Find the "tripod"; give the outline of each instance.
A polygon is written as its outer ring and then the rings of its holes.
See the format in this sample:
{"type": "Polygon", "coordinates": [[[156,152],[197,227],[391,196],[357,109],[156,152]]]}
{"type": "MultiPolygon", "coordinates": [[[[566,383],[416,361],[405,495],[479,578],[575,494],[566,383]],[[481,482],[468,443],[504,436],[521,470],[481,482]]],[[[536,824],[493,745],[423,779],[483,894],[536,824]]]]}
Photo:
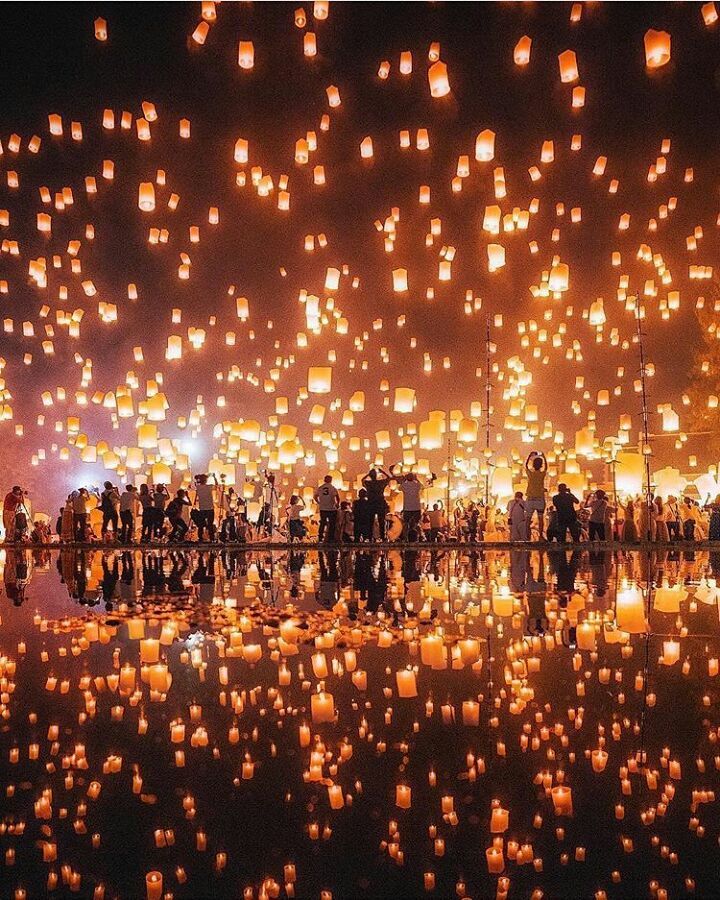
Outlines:
{"type": "Polygon", "coordinates": [[[268,477],[266,472],[266,479],[263,486],[262,505],[257,523],[258,535],[259,540],[262,528],[266,536],[271,540],[276,535],[283,540],[287,540],[287,534],[279,525],[279,514],[279,497],[275,485],[274,478],[268,477]]]}

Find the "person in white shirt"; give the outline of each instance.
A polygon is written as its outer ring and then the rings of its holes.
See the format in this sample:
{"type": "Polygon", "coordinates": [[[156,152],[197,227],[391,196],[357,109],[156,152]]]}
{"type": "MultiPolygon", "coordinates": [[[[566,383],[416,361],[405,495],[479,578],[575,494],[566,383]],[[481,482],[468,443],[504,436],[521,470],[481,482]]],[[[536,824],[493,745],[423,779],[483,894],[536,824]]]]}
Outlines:
{"type": "Polygon", "coordinates": [[[514,499],[509,502],[507,507],[509,524],[511,529],[510,537],[511,541],[526,541],[528,536],[527,527],[527,507],[521,491],[515,493],[514,499]]]}
{"type": "Polygon", "coordinates": [[[293,494],[286,509],[287,523],[288,525],[289,539],[291,543],[295,540],[301,540],[305,535],[305,528],[301,518],[301,513],[305,506],[304,502],[299,495],[293,494]]]}
{"type": "Polygon", "coordinates": [[[139,504],[136,486],[129,484],[120,496],[120,503],[119,512],[121,525],[120,534],[120,540],[122,544],[131,543],[133,539],[135,530],[135,518],[139,504]]]}
{"type": "Polygon", "coordinates": [[[279,498],[277,490],[275,486],[275,475],[266,470],[264,482],[262,486],[262,504],[256,525],[257,529],[257,537],[260,538],[263,530],[268,537],[271,537],[275,521],[275,510],[279,503],[279,498]]]}
{"type": "Polygon", "coordinates": [[[196,488],[195,504],[197,508],[195,520],[198,530],[198,541],[202,542],[204,533],[207,529],[209,541],[215,541],[215,485],[208,484],[208,474],[202,474],[195,477],[196,488]]]}
{"type": "Polygon", "coordinates": [[[681,514],[679,505],[676,496],[669,495],[663,511],[669,540],[680,540],[681,536],[681,514]]]}
{"type": "Polygon", "coordinates": [[[423,486],[414,473],[410,472],[400,476],[393,476],[397,481],[403,497],[403,508],[402,512],[403,524],[401,539],[415,541],[420,538],[420,524],[422,505],[421,501],[423,486]]]}
{"type": "Polygon", "coordinates": [[[329,542],[334,541],[337,522],[339,499],[339,492],[332,483],[332,475],[326,475],[322,484],[317,487],[314,493],[314,498],[318,505],[320,516],[320,523],[318,535],[318,542],[329,542]]]}

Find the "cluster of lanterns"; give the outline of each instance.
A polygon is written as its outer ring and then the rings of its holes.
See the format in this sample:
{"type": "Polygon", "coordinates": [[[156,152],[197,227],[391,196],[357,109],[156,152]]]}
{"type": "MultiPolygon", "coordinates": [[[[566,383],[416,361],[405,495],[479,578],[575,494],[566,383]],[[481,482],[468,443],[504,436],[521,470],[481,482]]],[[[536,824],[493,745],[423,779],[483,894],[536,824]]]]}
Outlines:
{"type": "MultiPolygon", "coordinates": [[[[328,470],[344,489],[371,465],[395,463],[421,474],[438,470],[440,494],[459,467],[496,481],[494,493],[503,501],[522,485],[523,461],[530,447],[546,446],[552,481],[564,480],[580,491],[606,479],[594,463],[618,459],[618,482],[630,494],[643,488],[631,449],[638,444],[637,318],[664,343],[694,307],[708,309],[703,284],[713,273],[713,254],[703,250],[716,213],[690,193],[695,171],[673,160],[682,134],[643,147],[646,159],[620,160],[595,141],[585,147],[580,109],[594,91],[579,47],[571,46],[549,59],[541,37],[525,34],[507,46],[517,80],[550,66],[561,87],[572,86],[570,140],[558,134],[526,135],[533,164],[524,172],[507,159],[509,139],[497,122],[482,122],[451,150],[458,160],[453,174],[437,172],[431,154],[450,142],[441,123],[447,105],[465,100],[452,69],[452,48],[433,41],[422,51],[406,49],[367,66],[378,74],[371,90],[388,93],[397,81],[427,80],[424,117],[411,127],[369,130],[358,120],[348,144],[338,121],[353,120],[352,86],[340,73],[317,72],[317,96],[324,111],[300,134],[287,134],[289,154],[272,154],[251,128],[238,129],[223,153],[222,170],[197,179],[189,193],[178,173],[180,161],[204,152],[192,125],[204,112],[173,120],[160,99],[142,99],[129,109],[99,108],[96,120],[76,121],[54,110],[32,135],[13,133],[3,141],[6,175],[1,206],[5,342],[0,367],[0,430],[22,442],[24,462],[40,467],[77,460],[94,466],[90,483],[107,473],[136,482],[168,475],[187,486],[191,466],[223,471],[233,484],[266,468],[279,472],[289,491],[306,489],[328,470]],[[258,291],[214,278],[211,266],[222,231],[251,228],[270,209],[277,235],[292,234],[292,244],[276,273],[266,272],[267,291],[281,295],[281,318],[266,318],[258,291]],[[352,259],[338,249],[343,222],[329,222],[316,234],[314,213],[331,191],[341,198],[374,170],[389,184],[418,157],[426,172],[408,190],[397,188],[388,212],[366,211],[367,245],[352,259]],[[117,203],[126,210],[124,228],[140,235],[153,266],[138,266],[121,285],[100,261],[117,203]],[[445,319],[463,317],[467,346],[482,348],[485,326],[492,332],[488,363],[449,343],[439,351],[445,319]],[[654,210],[644,222],[618,176],[631,167],[646,173],[654,210]],[[132,354],[85,356],[96,333],[133,335],[132,354]],[[594,263],[604,296],[586,296],[586,260],[575,249],[608,241],[612,248],[594,263]],[[576,386],[559,397],[545,378],[557,366],[573,373],[576,386]],[[681,252],[672,230],[677,208],[697,223],[681,252]],[[12,387],[22,366],[34,367],[35,389],[22,397],[12,387]],[[469,222],[451,211],[463,194],[483,198],[469,222]],[[506,285],[533,269],[522,303],[510,302],[506,285]],[[151,306],[165,355],[148,346],[145,313],[151,306]],[[162,294],[147,273],[160,263],[175,286],[162,294]],[[84,175],[78,181],[62,168],[70,153],[84,175]],[[234,196],[214,199],[217,181],[234,184],[234,196]],[[365,290],[377,273],[382,295],[375,303],[365,290]],[[336,169],[337,147],[347,154],[350,172],[336,169]],[[602,190],[612,208],[612,227],[597,196],[602,190]],[[101,163],[84,146],[102,146],[101,163]],[[199,378],[204,390],[187,391],[199,378]]],[[[671,438],[653,451],[684,454],[662,484],[677,493],[697,477],[716,482],[712,460],[687,451],[695,397],[670,387],[653,401],[653,429],[671,438]]],[[[248,27],[231,38],[222,7],[206,1],[188,42],[193,60],[202,61],[210,44],[232,43],[241,75],[239,89],[252,93],[256,78],[272,78],[271,51],[248,27]]],[[[297,65],[314,67],[336,15],[327,2],[296,9],[286,24],[302,36],[297,65]]],[[[649,26],[642,39],[646,70],[637,77],[673,77],[672,32],[649,26]]],[[[717,14],[713,2],[702,6],[697,39],[711,39],[717,14]]],[[[700,379],[707,411],[719,408],[707,360],[700,379]]],[[[96,18],[94,36],[112,53],[112,23],[96,18]]],[[[569,17],[573,27],[594,13],[574,3],[569,17]]],[[[651,379],[656,366],[651,357],[644,374],[651,379]]]]}

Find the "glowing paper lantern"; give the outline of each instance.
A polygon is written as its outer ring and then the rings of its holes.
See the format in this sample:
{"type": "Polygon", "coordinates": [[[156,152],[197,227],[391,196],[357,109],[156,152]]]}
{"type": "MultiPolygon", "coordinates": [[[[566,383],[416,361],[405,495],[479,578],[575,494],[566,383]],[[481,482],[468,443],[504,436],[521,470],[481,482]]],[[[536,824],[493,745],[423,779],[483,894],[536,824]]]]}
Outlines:
{"type": "Polygon", "coordinates": [[[330,393],[332,380],[332,367],[310,367],[308,371],[308,391],[312,394],[325,394],[330,393]]]}
{"type": "Polygon", "coordinates": [[[428,79],[430,88],[431,96],[437,98],[443,97],[450,93],[450,87],[446,64],[439,60],[432,65],[428,71],[428,79]]]}
{"type": "Polygon", "coordinates": [[[671,37],[668,32],[649,29],[645,34],[644,39],[645,55],[647,68],[652,69],[661,68],[669,62],[671,57],[671,37]]]}
{"type": "Polygon", "coordinates": [[[672,587],[672,588],[665,586],[656,589],[653,595],[653,608],[657,611],[664,613],[678,613],[680,610],[680,604],[688,597],[688,592],[679,585],[672,587]]]}
{"type": "Polygon", "coordinates": [[[529,36],[526,35],[521,37],[514,49],[513,56],[515,64],[519,66],[524,66],[528,64],[530,60],[532,40],[529,36]]]}
{"type": "Polygon", "coordinates": [[[654,483],[656,492],[659,496],[664,497],[670,496],[681,497],[683,494],[687,485],[687,481],[681,474],[679,470],[670,466],[667,466],[652,473],[652,479],[654,483]]]}
{"type": "Polygon", "coordinates": [[[513,487],[513,476],[512,469],[505,465],[497,465],[493,472],[491,479],[491,493],[498,498],[501,502],[512,497],[514,492],[513,487]]]}
{"type": "Polygon", "coordinates": [[[457,438],[460,443],[474,444],[477,440],[478,432],[478,424],[476,420],[469,418],[463,418],[460,422],[457,435],[457,438]]]}
{"type": "Polygon", "coordinates": [[[141,182],[139,186],[138,205],[141,210],[145,212],[149,212],[155,210],[155,194],[153,182],[141,182]]]}
{"type": "Polygon", "coordinates": [[[617,462],[615,468],[615,479],[618,492],[633,496],[641,493],[643,487],[644,471],[644,461],[642,455],[634,452],[621,452],[617,457],[617,462]]]}
{"type": "Polygon", "coordinates": [[[158,427],[154,424],[145,423],[139,426],[137,430],[138,442],[138,446],[142,449],[153,449],[157,447],[158,437],[158,427]]]}
{"type": "Polygon", "coordinates": [[[639,634],[646,633],[648,629],[645,614],[644,601],[641,591],[635,587],[629,587],[617,592],[616,621],[618,628],[631,634],[639,634]]]}
{"type": "Polygon", "coordinates": [[[441,419],[435,419],[427,420],[420,423],[418,438],[420,449],[430,451],[441,448],[443,444],[443,423],[441,419]]]}
{"type": "Polygon", "coordinates": [[[573,812],[572,795],[571,789],[566,786],[562,785],[551,788],[551,794],[556,815],[572,816],[573,812]]]}
{"type": "Polygon", "coordinates": [[[566,50],[558,55],[558,59],[561,81],[564,83],[571,83],[579,78],[576,55],[574,51],[570,50],[566,50]]]}
{"type": "Polygon", "coordinates": [[[317,724],[330,723],[334,721],[336,713],[335,714],[334,700],[333,695],[324,691],[311,696],[311,714],[313,723],[317,724]]]}
{"type": "Polygon", "coordinates": [[[400,293],[408,291],[408,274],[407,269],[403,268],[393,269],[392,275],[393,277],[393,289],[395,293],[400,293]]]}
{"type": "Polygon", "coordinates": [[[490,161],[494,158],[495,152],[495,132],[489,129],[485,129],[477,135],[475,145],[475,157],[477,161],[490,161]]]}
{"type": "Polygon", "coordinates": [[[394,411],[400,413],[412,413],[415,406],[415,389],[404,387],[395,388],[394,401],[394,411]]]}
{"type": "Polygon", "coordinates": [[[718,19],[718,14],[714,2],[706,2],[701,8],[701,13],[703,17],[704,24],[707,26],[713,25],[718,19]]]}
{"type": "Polygon", "coordinates": [[[575,451],[577,455],[587,455],[592,453],[594,448],[594,433],[588,428],[583,428],[576,432],[575,439],[575,451]]]}
{"type": "Polygon", "coordinates": [[[254,46],[252,41],[240,41],[238,51],[238,65],[244,69],[252,69],[254,65],[254,46]]]}
{"type": "Polygon", "coordinates": [[[355,391],[351,397],[348,405],[350,410],[354,412],[363,412],[365,405],[365,393],[362,391],[355,391]]]}
{"type": "Polygon", "coordinates": [[[602,298],[597,298],[591,305],[589,313],[589,324],[595,326],[602,326],[606,321],[606,317],[603,300],[602,298]]]}
{"type": "Polygon", "coordinates": [[[569,266],[564,263],[559,263],[550,270],[548,287],[552,292],[563,292],[568,290],[569,286],[569,266]]]}
{"type": "Polygon", "coordinates": [[[502,245],[496,244],[490,244],[487,246],[488,264],[488,268],[489,272],[494,272],[505,266],[506,259],[505,256],[505,249],[502,245]]]}

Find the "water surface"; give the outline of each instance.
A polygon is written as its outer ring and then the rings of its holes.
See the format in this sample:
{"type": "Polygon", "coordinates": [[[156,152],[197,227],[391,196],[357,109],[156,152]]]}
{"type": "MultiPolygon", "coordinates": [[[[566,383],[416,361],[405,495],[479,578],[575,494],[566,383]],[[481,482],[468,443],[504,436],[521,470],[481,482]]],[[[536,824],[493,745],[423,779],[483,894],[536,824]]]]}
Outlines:
{"type": "Polygon", "coordinates": [[[56,896],[145,897],[147,872],[162,872],[163,890],[179,898],[289,896],[313,898],[440,897],[575,897],[718,896],[718,676],[718,610],[715,577],[720,557],[710,554],[490,551],[176,552],[158,551],[3,551],[0,637],[2,801],[0,896],[41,896],[57,882],[56,896]],[[495,846],[502,873],[489,873],[487,851],[495,846]]]}

